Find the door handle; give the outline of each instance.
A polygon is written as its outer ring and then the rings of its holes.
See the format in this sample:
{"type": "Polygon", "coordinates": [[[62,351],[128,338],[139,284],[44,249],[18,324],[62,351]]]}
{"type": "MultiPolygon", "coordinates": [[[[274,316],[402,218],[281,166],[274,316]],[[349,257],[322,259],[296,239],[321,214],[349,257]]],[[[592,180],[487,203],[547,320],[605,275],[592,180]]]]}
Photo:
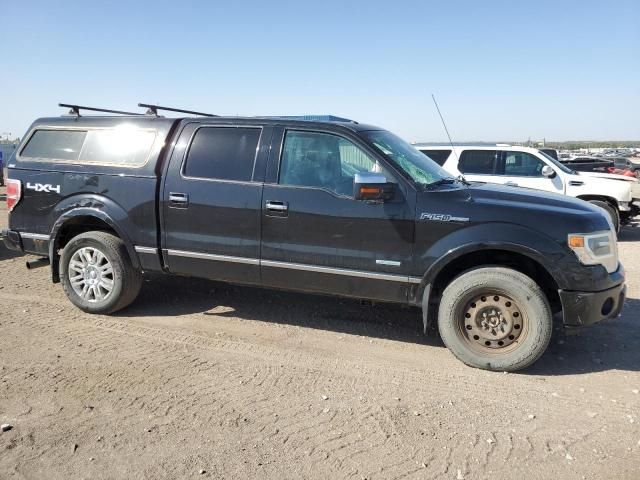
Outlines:
{"type": "Polygon", "coordinates": [[[183,193],[171,192],[170,192],[169,196],[169,200],[172,205],[177,206],[184,207],[188,206],[189,200],[188,195],[183,193]]]}
{"type": "Polygon", "coordinates": [[[280,212],[285,212],[288,210],[288,206],[285,203],[281,202],[267,201],[266,203],[266,207],[268,210],[280,212]]]}
{"type": "Polygon", "coordinates": [[[286,202],[276,201],[266,201],[265,206],[267,211],[276,214],[280,216],[286,216],[288,211],[288,205],[286,202]]]}
{"type": "Polygon", "coordinates": [[[517,187],[518,185],[517,183],[509,181],[504,184],[507,186],[512,186],[517,187]]]}

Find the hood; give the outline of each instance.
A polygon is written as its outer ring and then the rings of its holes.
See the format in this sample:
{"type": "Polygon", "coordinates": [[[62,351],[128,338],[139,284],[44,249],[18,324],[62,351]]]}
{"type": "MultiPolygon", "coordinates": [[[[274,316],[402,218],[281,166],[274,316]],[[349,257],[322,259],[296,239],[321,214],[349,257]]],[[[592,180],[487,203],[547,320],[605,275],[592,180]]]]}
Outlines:
{"type": "Polygon", "coordinates": [[[426,215],[440,215],[448,218],[452,222],[457,222],[461,225],[496,222],[516,224],[532,230],[536,230],[561,242],[566,241],[567,233],[586,233],[606,230],[610,228],[606,213],[601,209],[585,201],[563,195],[519,187],[511,187],[493,184],[473,182],[468,186],[454,189],[437,191],[424,191],[418,203],[418,217],[426,215]]]}

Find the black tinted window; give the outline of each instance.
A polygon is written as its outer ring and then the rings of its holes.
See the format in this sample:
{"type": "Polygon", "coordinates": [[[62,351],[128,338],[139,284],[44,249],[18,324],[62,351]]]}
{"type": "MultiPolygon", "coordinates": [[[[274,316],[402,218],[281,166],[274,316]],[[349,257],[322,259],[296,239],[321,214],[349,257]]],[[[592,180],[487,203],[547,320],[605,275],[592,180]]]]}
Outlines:
{"type": "Polygon", "coordinates": [[[206,127],[198,130],[191,144],[184,169],[184,175],[191,177],[244,181],[251,181],[261,129],[256,128],[206,127]]]}
{"type": "Polygon", "coordinates": [[[629,163],[627,159],[625,158],[614,158],[614,162],[615,166],[619,167],[623,167],[625,168],[629,166],[629,163]]]}
{"type": "Polygon", "coordinates": [[[464,150],[460,156],[459,167],[460,172],[472,174],[493,174],[495,169],[496,150],[464,150]]]}
{"type": "Polygon", "coordinates": [[[423,153],[439,165],[443,166],[452,151],[450,150],[421,150],[422,154],[423,153]]]}
{"type": "Polygon", "coordinates": [[[36,130],[19,155],[26,158],[49,159],[56,159],[70,161],[74,161],[78,160],[87,132],[79,130],[36,130]]]}

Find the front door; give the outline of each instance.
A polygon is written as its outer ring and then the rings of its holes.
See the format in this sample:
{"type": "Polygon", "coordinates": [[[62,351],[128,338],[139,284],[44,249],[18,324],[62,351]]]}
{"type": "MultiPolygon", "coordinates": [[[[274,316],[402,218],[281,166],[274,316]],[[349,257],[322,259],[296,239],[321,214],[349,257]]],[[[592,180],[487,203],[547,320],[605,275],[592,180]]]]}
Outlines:
{"type": "Polygon", "coordinates": [[[558,175],[552,178],[549,178],[542,175],[542,168],[547,164],[537,157],[527,152],[513,151],[501,151],[502,154],[498,169],[498,173],[503,184],[523,187],[563,194],[564,192],[564,186],[562,178],[558,175]]]}
{"type": "Polygon", "coordinates": [[[269,286],[401,302],[406,302],[414,231],[415,191],[395,178],[381,163],[374,152],[356,139],[329,132],[292,129],[280,132],[278,148],[272,148],[269,170],[276,173],[265,183],[262,206],[261,272],[263,284],[269,286]],[[353,183],[356,172],[376,172],[385,174],[387,180],[397,184],[395,198],[385,202],[358,201],[353,198],[353,183]]]}
{"type": "Polygon", "coordinates": [[[263,172],[256,171],[255,165],[259,165],[261,156],[266,160],[270,140],[271,128],[258,125],[204,125],[195,123],[187,125],[181,135],[171,160],[162,194],[164,235],[163,251],[169,270],[173,273],[190,275],[241,283],[259,284],[260,224],[263,172]]]}

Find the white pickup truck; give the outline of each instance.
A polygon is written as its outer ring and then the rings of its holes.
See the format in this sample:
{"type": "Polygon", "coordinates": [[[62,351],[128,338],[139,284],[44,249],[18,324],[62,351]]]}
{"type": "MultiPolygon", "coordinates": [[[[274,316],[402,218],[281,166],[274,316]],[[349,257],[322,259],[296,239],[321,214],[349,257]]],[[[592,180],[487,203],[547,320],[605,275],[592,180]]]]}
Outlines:
{"type": "Polygon", "coordinates": [[[576,172],[535,148],[504,145],[428,145],[414,144],[416,148],[434,160],[455,177],[462,175],[470,181],[477,181],[529,188],[562,194],[582,199],[605,209],[609,215],[616,231],[640,212],[640,184],[636,178],[593,172],[576,172]]]}

